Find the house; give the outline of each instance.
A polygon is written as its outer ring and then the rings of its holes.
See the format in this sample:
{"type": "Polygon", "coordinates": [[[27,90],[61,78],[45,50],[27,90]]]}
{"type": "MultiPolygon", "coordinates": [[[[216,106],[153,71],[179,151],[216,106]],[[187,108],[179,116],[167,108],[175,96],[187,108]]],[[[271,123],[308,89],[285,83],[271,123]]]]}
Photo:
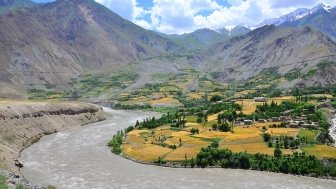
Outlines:
{"type": "Polygon", "coordinates": [[[238,101],[234,100],[230,100],[230,103],[236,103],[238,101]]]}
{"type": "Polygon", "coordinates": [[[267,102],[267,98],[263,97],[257,97],[253,99],[255,100],[253,101],[258,102],[267,102]]]}
{"type": "Polygon", "coordinates": [[[283,112],[280,114],[283,116],[289,116],[292,111],[293,110],[288,110],[283,112]]]}
{"type": "Polygon", "coordinates": [[[279,117],[272,117],[272,122],[277,122],[281,121],[281,118],[279,117]]]}
{"type": "Polygon", "coordinates": [[[258,122],[261,123],[266,123],[268,121],[264,119],[259,119],[258,122]]]}
{"type": "Polygon", "coordinates": [[[252,125],[253,124],[253,120],[244,120],[244,125],[252,125]]]}
{"type": "Polygon", "coordinates": [[[289,127],[292,128],[298,128],[299,127],[299,123],[298,123],[294,121],[292,122],[290,122],[289,127]]]}
{"type": "Polygon", "coordinates": [[[307,128],[317,127],[314,123],[308,124],[310,123],[308,123],[302,124],[302,127],[307,128]]]}
{"type": "Polygon", "coordinates": [[[288,122],[292,121],[292,118],[290,117],[281,116],[280,118],[282,122],[288,122]]]}

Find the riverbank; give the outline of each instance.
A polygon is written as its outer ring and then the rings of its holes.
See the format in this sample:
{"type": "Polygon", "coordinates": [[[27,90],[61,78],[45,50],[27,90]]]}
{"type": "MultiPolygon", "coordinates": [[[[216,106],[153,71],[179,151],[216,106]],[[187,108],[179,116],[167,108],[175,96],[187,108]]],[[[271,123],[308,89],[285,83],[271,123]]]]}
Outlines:
{"type": "MultiPolygon", "coordinates": [[[[166,161],[159,163],[152,161],[154,162],[145,161],[133,158],[122,153],[120,154],[115,154],[121,157],[131,161],[139,164],[146,165],[162,167],[170,168],[183,169],[195,169],[200,168],[202,167],[197,167],[196,163],[192,168],[189,163],[185,164],[185,162],[181,161],[166,161]]],[[[279,172],[265,171],[256,170],[252,169],[240,169],[246,171],[251,171],[264,172],[280,174],[296,176],[297,177],[304,177],[311,178],[311,177],[319,179],[332,180],[336,180],[336,177],[326,176],[317,176],[313,174],[301,175],[287,173],[289,174],[287,174],[279,172]]],[[[208,166],[204,168],[211,169],[230,169],[234,170],[236,169],[228,168],[224,168],[220,166],[208,166]]]]}
{"type": "Polygon", "coordinates": [[[39,140],[42,136],[58,132],[69,128],[76,127],[104,120],[106,117],[102,109],[98,106],[91,104],[76,102],[46,102],[24,101],[2,101],[0,103],[0,137],[1,141],[0,146],[0,169],[7,170],[16,174],[20,174],[19,168],[15,165],[15,161],[20,155],[21,151],[39,140]]]}
{"type": "Polygon", "coordinates": [[[56,134],[45,136],[37,143],[24,150],[21,154],[20,160],[26,165],[21,171],[26,178],[34,183],[44,186],[51,184],[60,189],[87,188],[135,188],[139,189],[156,188],[178,188],[195,189],[212,188],[216,189],[225,188],[235,188],[239,189],[258,188],[262,189],[271,188],[293,188],[297,187],[311,189],[318,188],[333,189],[335,185],[335,181],[273,173],[257,171],[249,171],[234,169],[202,169],[198,168],[192,169],[174,169],[140,164],[112,154],[110,150],[106,145],[113,135],[131,125],[135,124],[136,120],[140,120],[157,115],[150,113],[129,111],[109,110],[113,116],[101,122],[88,125],[84,127],[74,128],[62,131],[56,134]]]}

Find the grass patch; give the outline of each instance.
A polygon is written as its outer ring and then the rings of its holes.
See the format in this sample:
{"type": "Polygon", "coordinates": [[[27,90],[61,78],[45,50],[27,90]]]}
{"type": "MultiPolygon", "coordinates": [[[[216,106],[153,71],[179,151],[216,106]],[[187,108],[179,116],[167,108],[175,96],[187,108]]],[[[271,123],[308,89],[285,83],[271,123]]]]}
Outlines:
{"type": "Polygon", "coordinates": [[[306,146],[302,147],[302,150],[308,154],[311,155],[313,155],[319,158],[336,158],[336,148],[334,147],[329,146],[325,145],[313,145],[311,146],[306,146]]]}
{"type": "Polygon", "coordinates": [[[315,130],[304,129],[300,129],[298,136],[304,138],[306,138],[309,143],[315,143],[316,139],[315,141],[315,138],[317,135],[319,131],[315,130]]]}

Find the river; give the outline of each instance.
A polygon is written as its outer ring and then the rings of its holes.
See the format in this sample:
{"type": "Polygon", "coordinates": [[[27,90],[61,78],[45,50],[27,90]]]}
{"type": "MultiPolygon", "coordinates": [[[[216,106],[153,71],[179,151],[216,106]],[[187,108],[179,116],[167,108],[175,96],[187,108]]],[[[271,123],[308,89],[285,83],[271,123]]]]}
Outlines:
{"type": "Polygon", "coordinates": [[[221,169],[183,169],[159,167],[155,166],[139,164],[112,154],[106,144],[109,139],[119,130],[124,128],[148,116],[153,116],[153,113],[134,112],[114,110],[107,110],[114,115],[106,121],[88,125],[83,127],[75,128],[44,137],[37,143],[24,150],[21,155],[21,159],[25,166],[22,170],[23,175],[34,183],[44,186],[51,184],[57,186],[58,189],[111,189],[115,188],[126,189],[161,189],[170,188],[175,189],[238,188],[244,188],[249,189],[258,188],[262,189],[279,188],[310,188],[314,189],[325,188],[336,189],[336,181],[325,180],[313,178],[263,172],[241,170],[221,169]]]}
{"type": "Polygon", "coordinates": [[[332,119],[331,123],[331,127],[329,129],[330,136],[333,138],[334,142],[334,146],[336,146],[336,115],[334,115],[334,117],[332,119]]]}

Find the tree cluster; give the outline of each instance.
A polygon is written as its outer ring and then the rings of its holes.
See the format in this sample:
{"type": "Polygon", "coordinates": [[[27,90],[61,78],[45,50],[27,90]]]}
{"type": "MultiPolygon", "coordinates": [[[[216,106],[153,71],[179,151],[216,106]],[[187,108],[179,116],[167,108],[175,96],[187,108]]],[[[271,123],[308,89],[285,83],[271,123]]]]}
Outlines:
{"type": "Polygon", "coordinates": [[[317,159],[315,156],[308,156],[303,153],[295,153],[292,155],[282,155],[280,148],[275,148],[274,156],[267,155],[258,153],[254,155],[251,155],[244,152],[238,153],[234,153],[227,149],[218,149],[218,142],[215,142],[206,148],[202,148],[197,156],[195,161],[197,166],[204,168],[210,166],[220,166],[224,168],[231,168],[248,169],[265,171],[278,172],[288,174],[288,173],[297,175],[320,176],[318,177],[327,176],[336,177],[336,166],[335,160],[325,161],[317,159]]]}

